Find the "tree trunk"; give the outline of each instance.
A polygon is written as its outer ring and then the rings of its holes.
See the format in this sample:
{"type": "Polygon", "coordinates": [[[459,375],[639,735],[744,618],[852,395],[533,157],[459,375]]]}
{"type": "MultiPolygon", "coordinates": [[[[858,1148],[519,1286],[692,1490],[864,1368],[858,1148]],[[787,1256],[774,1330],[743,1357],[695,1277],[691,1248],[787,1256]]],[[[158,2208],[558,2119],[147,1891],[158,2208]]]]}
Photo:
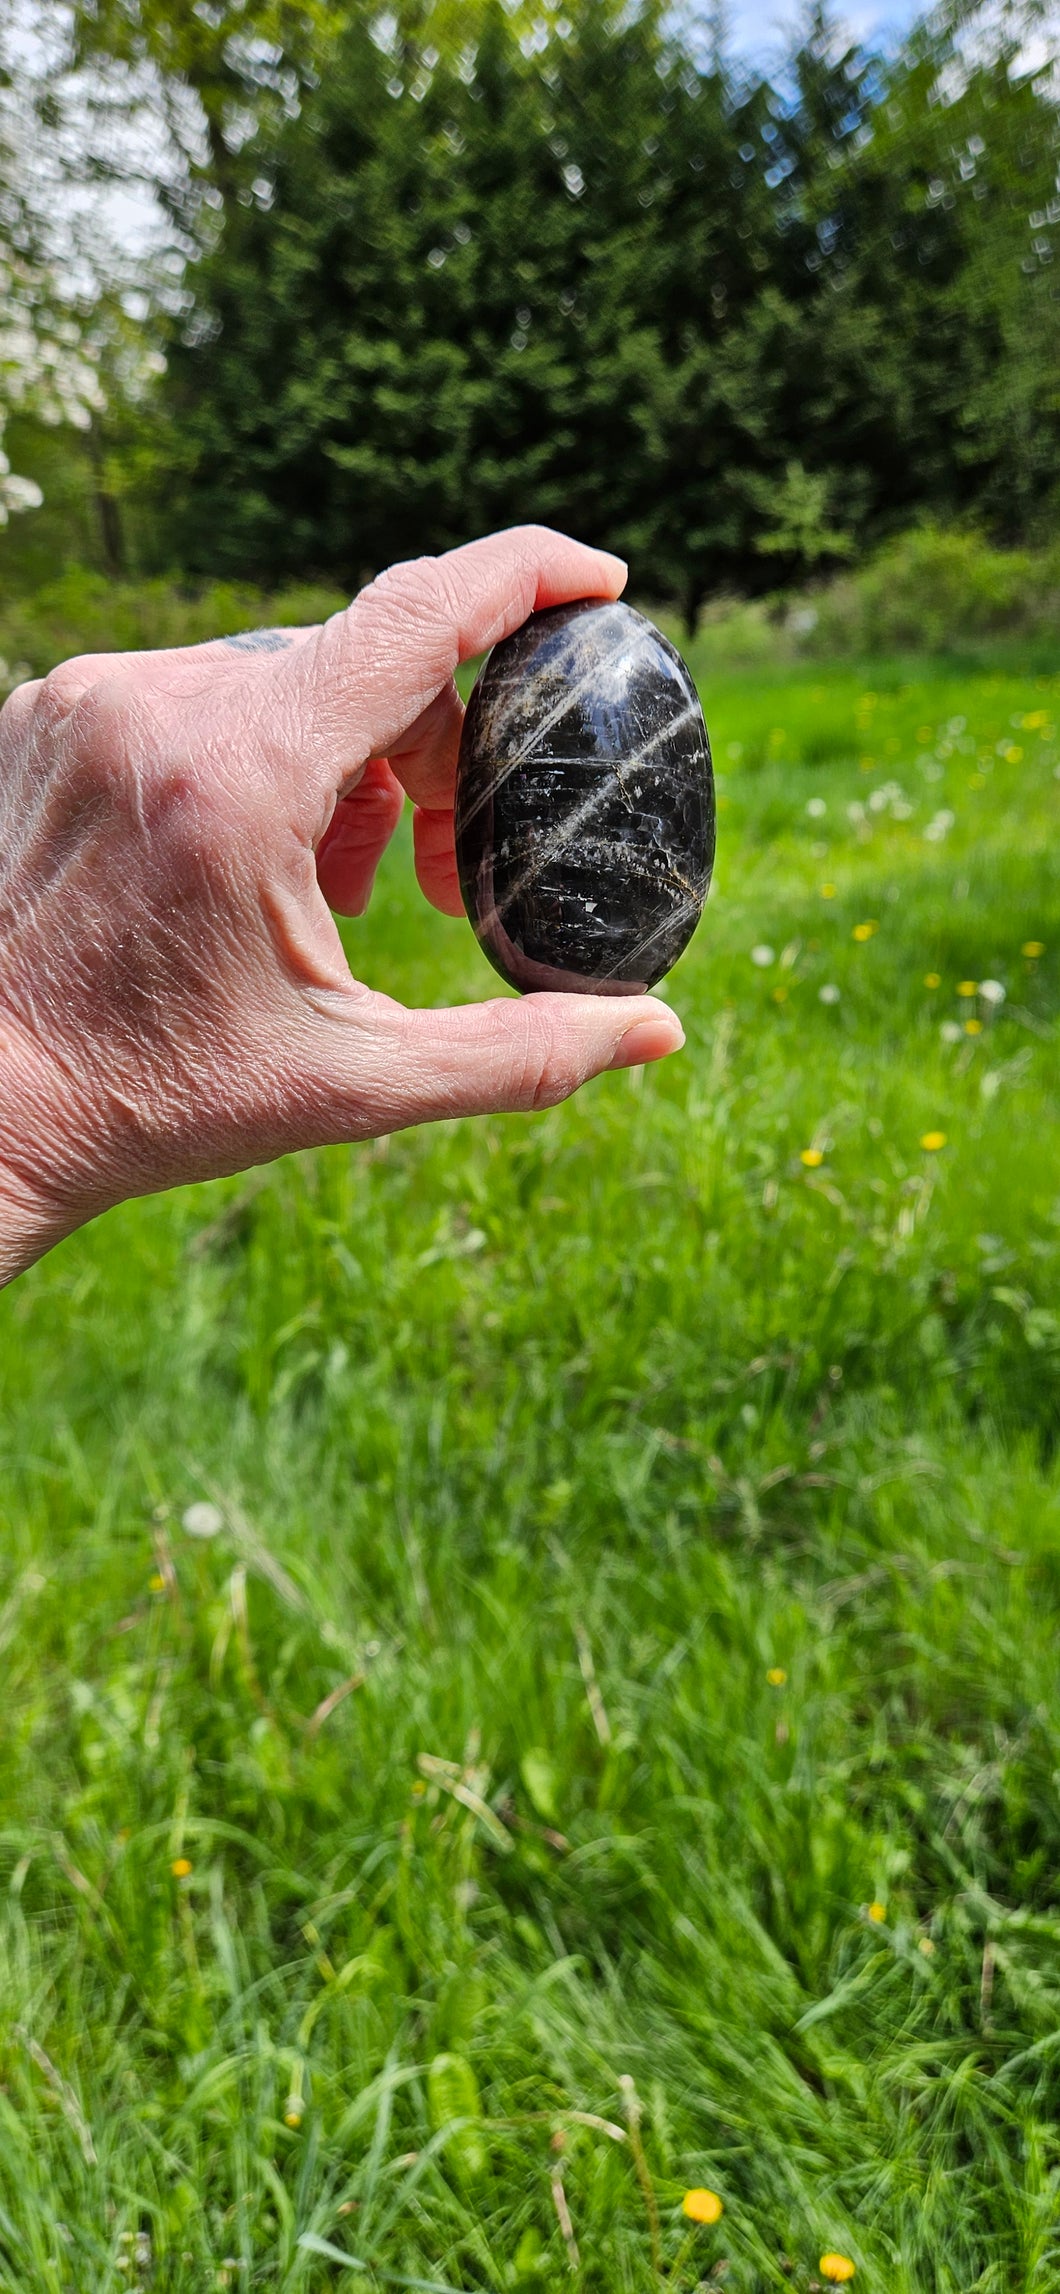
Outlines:
{"type": "Polygon", "coordinates": [[[126,557],[123,526],[118,498],[107,487],[100,441],[94,429],[89,434],[88,444],[93,480],[93,490],[103,568],[109,579],[120,580],[126,571],[126,557]]]}

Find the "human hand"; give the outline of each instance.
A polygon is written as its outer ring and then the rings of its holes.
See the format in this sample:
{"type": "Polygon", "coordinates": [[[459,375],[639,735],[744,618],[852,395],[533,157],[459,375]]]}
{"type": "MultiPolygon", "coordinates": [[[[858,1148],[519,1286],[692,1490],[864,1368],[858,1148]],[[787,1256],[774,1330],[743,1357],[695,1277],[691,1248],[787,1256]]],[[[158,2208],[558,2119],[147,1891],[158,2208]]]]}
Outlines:
{"type": "Polygon", "coordinates": [[[540,995],[413,1012],[352,979],[330,909],[361,914],[407,793],[414,802],[417,871],[424,893],[446,913],[459,914],[451,803],[462,712],[452,670],[516,628],[531,610],[587,595],[617,596],[625,579],[621,561],[542,528],[522,528],[389,570],[327,624],[144,654],[83,656],[14,691],[0,714],[0,1281],[10,1278],[64,1234],[123,1198],[233,1171],[299,1147],[365,1138],[440,1117],[554,1105],[596,1072],[660,1058],[684,1041],[677,1018],[654,998],[540,995]]]}

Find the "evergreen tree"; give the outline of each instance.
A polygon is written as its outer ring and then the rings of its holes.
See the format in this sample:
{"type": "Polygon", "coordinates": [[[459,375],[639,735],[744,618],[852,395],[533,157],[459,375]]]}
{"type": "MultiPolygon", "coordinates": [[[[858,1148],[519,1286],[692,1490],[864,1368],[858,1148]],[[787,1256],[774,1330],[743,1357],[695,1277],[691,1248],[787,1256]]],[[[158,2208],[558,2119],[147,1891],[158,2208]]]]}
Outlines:
{"type": "Polygon", "coordinates": [[[1054,515],[1060,472],[1058,301],[1050,264],[1055,219],[1056,100],[1047,78],[1020,77],[1011,41],[967,49],[958,22],[921,25],[889,60],[839,40],[820,6],[776,87],[738,78],[718,37],[694,57],[653,1],[575,0],[545,16],[485,0],[474,10],[347,14],[294,117],[263,109],[214,240],[189,276],[195,304],[169,351],[164,548],[192,571],[228,570],[267,580],[322,573],[354,584],[383,562],[519,518],[546,518],[630,555],[639,591],[677,598],[690,621],[711,589],[764,588],[827,565],[919,515],[983,518],[1009,538],[1054,515]]]}

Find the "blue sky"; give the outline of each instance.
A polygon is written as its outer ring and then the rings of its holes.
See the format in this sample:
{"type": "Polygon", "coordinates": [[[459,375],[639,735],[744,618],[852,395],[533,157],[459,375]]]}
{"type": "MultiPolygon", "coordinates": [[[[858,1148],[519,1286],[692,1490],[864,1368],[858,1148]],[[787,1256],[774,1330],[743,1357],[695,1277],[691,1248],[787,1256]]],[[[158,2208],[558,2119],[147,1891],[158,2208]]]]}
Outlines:
{"type": "MultiPolygon", "coordinates": [[[[790,33],[804,12],[797,0],[731,0],[728,13],[732,45],[753,60],[767,61],[790,33]]],[[[913,0],[848,0],[842,13],[852,32],[862,37],[876,35],[907,26],[919,11],[913,0]]]]}

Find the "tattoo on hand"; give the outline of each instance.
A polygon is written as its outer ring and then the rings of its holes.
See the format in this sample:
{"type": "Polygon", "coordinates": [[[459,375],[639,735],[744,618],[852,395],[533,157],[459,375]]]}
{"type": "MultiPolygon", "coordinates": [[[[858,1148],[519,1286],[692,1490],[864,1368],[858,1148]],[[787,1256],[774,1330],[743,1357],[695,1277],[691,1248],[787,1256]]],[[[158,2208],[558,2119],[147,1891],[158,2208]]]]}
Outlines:
{"type": "Polygon", "coordinates": [[[236,634],[227,637],[222,641],[231,649],[246,652],[275,652],[286,649],[292,642],[291,633],[285,630],[265,628],[236,634]]]}

